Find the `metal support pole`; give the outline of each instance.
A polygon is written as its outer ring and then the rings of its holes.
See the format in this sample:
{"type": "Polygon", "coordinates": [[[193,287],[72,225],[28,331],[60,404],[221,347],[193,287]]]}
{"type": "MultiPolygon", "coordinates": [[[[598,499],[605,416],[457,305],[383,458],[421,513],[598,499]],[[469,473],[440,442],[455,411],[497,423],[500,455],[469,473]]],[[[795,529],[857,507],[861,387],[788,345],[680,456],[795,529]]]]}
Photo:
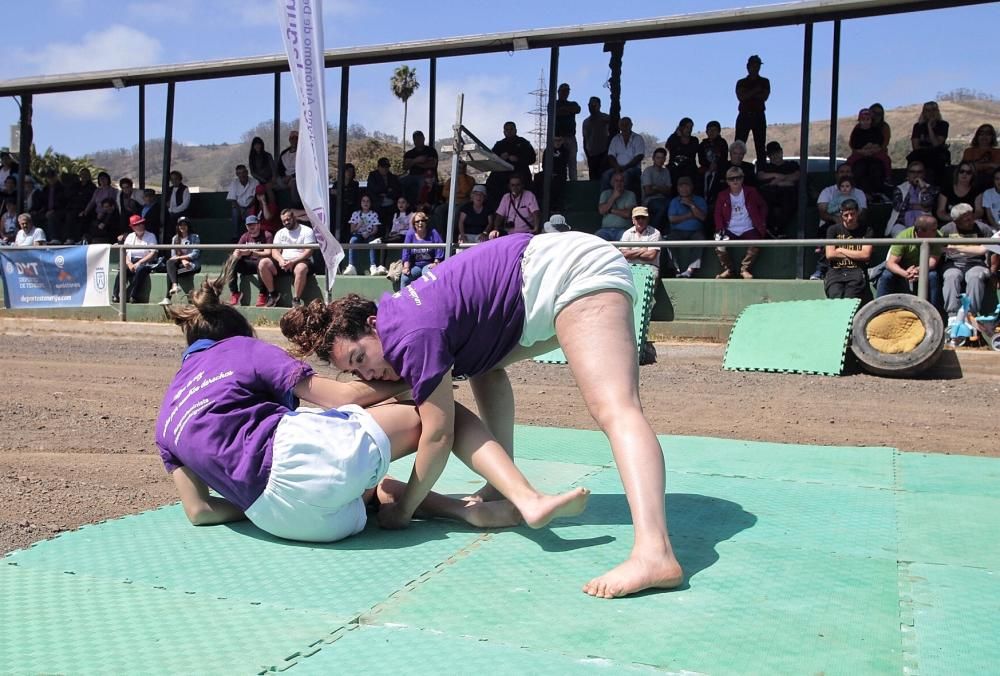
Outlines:
{"type": "Polygon", "coordinates": [[[349,84],[350,67],[345,65],[341,67],[340,115],[338,132],[336,208],[335,213],[336,220],[335,235],[338,241],[343,241],[341,232],[344,219],[343,199],[344,167],[346,163],[346,157],[348,122],[349,84]]]}
{"type": "Polygon", "coordinates": [[[546,130],[546,147],[543,152],[543,170],[544,174],[543,189],[543,197],[541,211],[541,220],[548,220],[550,216],[554,141],[556,100],[557,92],[559,57],[559,47],[551,47],[550,52],[549,83],[546,130]]]}
{"type": "Polygon", "coordinates": [[[139,85],[138,90],[138,131],[139,135],[138,144],[138,186],[140,191],[145,190],[145,162],[146,158],[145,125],[145,85],[139,85]]]}
{"type": "Polygon", "coordinates": [[[168,221],[168,202],[170,198],[170,188],[169,179],[172,151],[173,114],[174,108],[175,82],[167,82],[167,90],[163,158],[162,180],[161,219],[163,240],[166,240],[168,235],[172,236],[172,229],[168,221]]]}
{"type": "Polygon", "coordinates": [[[451,178],[449,194],[448,211],[444,255],[445,260],[450,257],[454,239],[455,217],[455,202],[457,191],[457,183],[459,156],[463,149],[462,128],[464,101],[464,94],[459,94],[457,102],[456,119],[453,129],[451,178]]]}
{"type": "Polygon", "coordinates": [[[127,277],[125,259],[126,261],[126,251],[123,245],[118,247],[119,259],[118,290],[119,306],[118,311],[121,321],[127,321],[126,284],[127,277]]]}
{"type": "Polygon", "coordinates": [[[22,94],[20,102],[20,132],[18,153],[19,177],[17,184],[17,208],[18,212],[26,208],[25,202],[26,194],[26,177],[30,176],[31,168],[31,149],[33,133],[32,126],[32,94],[22,94]]]}
{"type": "MultiPolygon", "coordinates": [[[[806,23],[804,33],[802,90],[802,107],[800,125],[800,172],[797,211],[797,236],[800,240],[805,237],[806,213],[808,201],[808,181],[809,131],[812,57],[813,37],[813,23],[806,23]]],[[[796,260],[796,279],[801,279],[803,275],[804,259],[804,252],[800,247],[797,251],[796,260]]]]}
{"type": "Polygon", "coordinates": [[[273,138],[272,142],[273,156],[276,160],[280,152],[281,110],[280,100],[281,94],[281,72],[274,73],[273,94],[273,138]]]}
{"type": "Polygon", "coordinates": [[[836,169],[837,143],[838,132],[837,125],[838,117],[840,62],[841,28],[841,19],[834,20],[833,34],[832,74],[831,89],[830,141],[829,148],[829,170],[832,174],[836,169]]]}
{"type": "Polygon", "coordinates": [[[930,244],[925,241],[920,242],[919,261],[919,266],[917,296],[922,300],[928,300],[929,292],[929,287],[928,282],[929,276],[930,244]]]}
{"type": "Polygon", "coordinates": [[[431,148],[435,148],[436,134],[435,122],[436,118],[437,71],[437,58],[432,56],[429,60],[429,115],[427,139],[427,143],[431,148]]]}

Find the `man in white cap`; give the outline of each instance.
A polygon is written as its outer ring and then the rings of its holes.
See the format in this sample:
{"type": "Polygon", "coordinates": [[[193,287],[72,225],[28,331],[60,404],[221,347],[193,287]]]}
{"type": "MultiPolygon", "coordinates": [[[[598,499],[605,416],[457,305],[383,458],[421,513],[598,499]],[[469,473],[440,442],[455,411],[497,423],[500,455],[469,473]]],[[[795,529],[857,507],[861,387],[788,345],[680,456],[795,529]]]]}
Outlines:
{"type": "MultiPolygon", "coordinates": [[[[621,238],[621,242],[656,242],[661,240],[661,233],[650,225],[649,210],[644,206],[635,206],[631,213],[633,225],[624,232],[621,238]]],[[[659,269],[660,251],[658,247],[632,247],[619,249],[629,263],[647,264],[659,269]]]]}

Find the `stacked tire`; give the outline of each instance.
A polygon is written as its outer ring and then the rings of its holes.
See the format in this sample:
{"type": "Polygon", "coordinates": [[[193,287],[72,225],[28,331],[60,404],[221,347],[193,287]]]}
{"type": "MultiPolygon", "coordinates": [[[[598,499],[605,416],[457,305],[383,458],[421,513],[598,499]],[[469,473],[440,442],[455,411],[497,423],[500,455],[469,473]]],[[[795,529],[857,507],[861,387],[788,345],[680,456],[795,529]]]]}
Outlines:
{"type": "Polygon", "coordinates": [[[928,302],[910,294],[891,294],[877,299],[860,309],[853,319],[851,349],[864,370],[876,375],[890,377],[913,377],[933,366],[941,355],[945,341],[945,325],[937,309],[928,302]],[[883,351],[873,345],[870,335],[869,326],[873,320],[887,313],[898,313],[902,311],[914,314],[923,327],[923,335],[918,344],[904,351],[893,353],[883,351]]]}

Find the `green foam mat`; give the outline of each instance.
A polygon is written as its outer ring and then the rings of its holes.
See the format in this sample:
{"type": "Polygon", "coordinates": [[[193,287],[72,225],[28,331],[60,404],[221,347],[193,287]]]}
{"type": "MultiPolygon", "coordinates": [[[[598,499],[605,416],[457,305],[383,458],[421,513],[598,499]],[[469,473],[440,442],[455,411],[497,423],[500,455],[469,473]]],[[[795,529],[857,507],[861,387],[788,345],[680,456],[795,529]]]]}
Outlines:
{"type": "MultiPolygon", "coordinates": [[[[658,274],[658,269],[652,266],[643,264],[631,264],[631,269],[635,286],[638,292],[638,297],[633,304],[634,329],[637,341],[637,347],[641,347],[646,340],[654,299],[654,295],[658,274]]],[[[566,365],[567,361],[562,349],[558,348],[549,352],[534,358],[534,362],[566,365]]]]}
{"type": "MultiPolygon", "coordinates": [[[[0,664],[11,673],[352,673],[365,669],[428,673],[485,668],[491,672],[555,674],[600,671],[611,673],[989,673],[1000,657],[996,636],[1000,634],[1000,499],[994,486],[1000,460],[901,453],[892,449],[821,447],[687,437],[660,437],[667,460],[667,506],[673,546],[688,575],[682,589],[606,602],[580,593],[585,581],[622,561],[634,544],[630,513],[606,440],[600,432],[518,427],[515,435],[518,463],[533,484],[549,492],[583,484],[593,491],[587,512],[540,529],[476,530],[450,521],[416,522],[406,531],[382,532],[373,524],[355,538],[324,546],[274,540],[247,523],[194,529],[177,505],[81,528],[0,558],[0,664]]],[[[482,483],[458,462],[450,462],[437,488],[464,495],[482,483]]],[[[393,465],[394,476],[405,476],[410,465],[405,460],[393,465]]]]}
{"type": "Polygon", "coordinates": [[[860,304],[858,299],[827,299],[754,304],[748,307],[740,314],[731,332],[722,366],[728,370],[785,372],[824,375],[840,375],[843,369],[853,317],[860,304]]]}

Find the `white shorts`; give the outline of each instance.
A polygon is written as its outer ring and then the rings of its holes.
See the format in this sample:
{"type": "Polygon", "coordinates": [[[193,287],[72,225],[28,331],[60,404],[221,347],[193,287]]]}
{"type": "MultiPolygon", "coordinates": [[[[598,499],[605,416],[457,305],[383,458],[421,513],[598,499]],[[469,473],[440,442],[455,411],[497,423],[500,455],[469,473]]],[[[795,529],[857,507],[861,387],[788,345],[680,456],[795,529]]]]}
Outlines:
{"type": "Polygon", "coordinates": [[[389,439],[368,412],[358,406],[348,405],[330,411],[303,409],[284,415],[274,434],[271,473],[265,490],[246,511],[247,518],[264,531],[281,538],[303,541],[328,542],[339,540],[361,531],[366,525],[366,512],[362,494],[377,484],[387,473],[391,458],[389,439]]]}
{"type": "Polygon", "coordinates": [[[523,347],[555,337],[555,318],[564,307],[575,299],[593,292],[608,290],[619,290],[627,294],[633,303],[638,296],[629,264],[619,250],[607,242],[593,235],[573,231],[564,233],[547,233],[534,236],[525,251],[522,261],[522,283],[521,292],[525,307],[525,320],[520,343],[523,347]]]}

